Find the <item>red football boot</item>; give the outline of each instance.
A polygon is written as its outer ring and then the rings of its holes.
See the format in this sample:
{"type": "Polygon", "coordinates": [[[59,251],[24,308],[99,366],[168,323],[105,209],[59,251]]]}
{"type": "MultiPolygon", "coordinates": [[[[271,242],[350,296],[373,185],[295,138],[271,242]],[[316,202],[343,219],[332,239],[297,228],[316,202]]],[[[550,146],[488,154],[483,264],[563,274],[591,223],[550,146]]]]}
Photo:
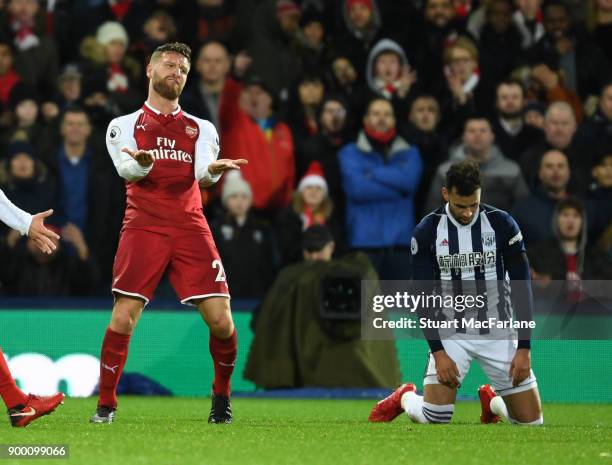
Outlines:
{"type": "Polygon", "coordinates": [[[481,414],[480,419],[481,423],[485,424],[501,422],[501,418],[497,415],[493,414],[490,407],[490,403],[493,398],[497,396],[497,395],[491,385],[486,384],[479,387],[478,392],[479,397],[481,406],[481,414]]]}
{"type": "Polygon", "coordinates": [[[410,391],[416,392],[416,386],[412,383],[407,383],[402,385],[391,394],[377,403],[373,408],[368,419],[371,422],[389,422],[393,420],[404,411],[401,405],[401,399],[403,394],[410,391]]]}
{"type": "Polygon", "coordinates": [[[57,393],[51,396],[38,396],[31,394],[29,394],[27,403],[23,406],[19,406],[11,409],[8,412],[11,423],[13,427],[24,427],[40,417],[52,413],[60,403],[62,404],[65,397],[63,393],[57,393]]]}

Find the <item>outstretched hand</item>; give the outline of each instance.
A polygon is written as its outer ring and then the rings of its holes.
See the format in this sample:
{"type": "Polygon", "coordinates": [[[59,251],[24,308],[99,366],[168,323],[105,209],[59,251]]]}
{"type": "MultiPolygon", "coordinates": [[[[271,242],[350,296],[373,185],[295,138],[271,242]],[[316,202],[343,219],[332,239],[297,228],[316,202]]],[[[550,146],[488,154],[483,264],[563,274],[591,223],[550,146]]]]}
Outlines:
{"type": "Polygon", "coordinates": [[[37,246],[43,253],[50,254],[56,250],[56,245],[51,239],[59,240],[60,239],[59,235],[48,229],[44,225],[44,219],[47,218],[53,214],[53,210],[51,209],[34,215],[27,235],[34,241],[37,246]]]}
{"type": "Polygon", "coordinates": [[[209,173],[214,176],[220,174],[224,172],[232,169],[236,169],[240,170],[240,166],[243,165],[248,164],[248,160],[244,159],[219,159],[209,164],[208,169],[209,173]]]}
{"type": "Polygon", "coordinates": [[[154,156],[152,151],[148,150],[132,150],[124,146],[121,151],[126,153],[136,160],[140,166],[144,167],[148,167],[152,165],[154,161],[154,156]]]}

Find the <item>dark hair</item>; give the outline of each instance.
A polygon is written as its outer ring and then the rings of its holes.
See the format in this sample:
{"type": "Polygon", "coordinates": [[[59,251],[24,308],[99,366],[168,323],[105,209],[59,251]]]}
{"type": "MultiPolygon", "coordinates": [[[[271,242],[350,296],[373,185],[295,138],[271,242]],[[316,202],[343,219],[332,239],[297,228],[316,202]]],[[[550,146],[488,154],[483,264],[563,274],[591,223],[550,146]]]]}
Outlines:
{"type": "Polygon", "coordinates": [[[163,53],[170,52],[177,53],[182,55],[187,58],[188,62],[191,63],[191,48],[187,45],[183,43],[177,42],[170,42],[162,45],[156,48],[151,57],[151,61],[157,60],[163,53]]]}
{"type": "Polygon", "coordinates": [[[477,189],[481,187],[481,175],[479,167],[477,163],[471,160],[465,160],[451,165],[446,175],[446,188],[450,193],[454,187],[460,196],[468,196],[473,194],[477,189]]]}
{"type": "Polygon", "coordinates": [[[609,144],[605,144],[604,146],[599,149],[597,154],[594,159],[593,162],[592,166],[594,167],[603,164],[606,159],[610,157],[612,157],[612,148],[609,144]]]}
{"type": "Polygon", "coordinates": [[[69,113],[82,113],[86,115],[89,120],[89,115],[85,108],[76,104],[72,104],[72,105],[67,106],[62,113],[62,120],[66,114],[69,113]]]}
{"type": "Polygon", "coordinates": [[[569,6],[565,1],[561,0],[547,0],[542,3],[541,10],[544,15],[549,7],[559,7],[565,10],[566,14],[571,17],[571,12],[569,6]]]}
{"type": "Polygon", "coordinates": [[[524,98],[526,94],[525,88],[523,84],[519,79],[513,78],[506,78],[498,83],[496,86],[496,96],[497,98],[497,93],[502,85],[511,86],[517,86],[521,89],[522,95],[524,98]]]}
{"type": "Polygon", "coordinates": [[[390,101],[381,96],[374,96],[367,103],[365,115],[369,113],[371,106],[376,102],[381,101],[385,102],[391,106],[393,116],[395,117],[395,111],[390,101]]]}
{"type": "Polygon", "coordinates": [[[488,115],[481,113],[474,112],[467,115],[464,122],[463,129],[465,130],[469,122],[476,120],[481,121],[483,120],[487,122],[491,131],[493,130],[493,125],[488,115]]]}
{"type": "Polygon", "coordinates": [[[582,202],[578,199],[574,197],[569,197],[558,201],[556,208],[558,212],[562,212],[563,210],[570,209],[574,209],[579,213],[581,217],[584,217],[584,206],[582,202]]]}

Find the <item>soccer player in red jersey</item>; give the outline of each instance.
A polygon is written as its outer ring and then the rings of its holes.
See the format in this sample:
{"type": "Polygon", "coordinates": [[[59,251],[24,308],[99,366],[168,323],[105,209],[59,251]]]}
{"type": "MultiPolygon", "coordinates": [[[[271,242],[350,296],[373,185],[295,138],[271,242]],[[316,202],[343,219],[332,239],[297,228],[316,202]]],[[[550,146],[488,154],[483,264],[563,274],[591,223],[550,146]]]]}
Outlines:
{"type": "MultiPolygon", "coordinates": [[[[58,405],[63,402],[64,393],[57,393],[52,396],[46,397],[25,394],[17,386],[10,372],[2,350],[0,348],[0,394],[7,408],[10,421],[13,427],[24,427],[40,417],[53,412],[58,405]]],[[[4,193],[0,189],[0,220],[23,235],[27,234],[43,253],[51,254],[58,246],[55,241],[59,241],[59,236],[44,226],[44,219],[50,216],[53,212],[52,210],[32,215],[20,209],[7,199],[4,193]]]]}
{"type": "Polygon", "coordinates": [[[219,141],[215,127],[209,122],[183,112],[178,104],[190,67],[191,50],[184,43],[170,43],[158,47],[152,55],[146,71],[149,79],[148,97],[142,108],[131,114],[110,121],[106,137],[107,147],[119,175],[127,181],[127,204],[113,271],[112,291],[115,298],[111,319],[102,344],[100,374],[100,393],[96,413],[90,418],[93,423],[112,423],[117,406],[116,388],[127,358],[130,338],[145,306],[151,298],[163,273],[167,270],[172,285],[183,304],[196,306],[210,330],[209,346],[214,364],[214,378],[209,423],[230,423],[232,419],[230,400],[230,381],[237,353],[237,339],[229,303],[230,296],[223,267],[203,212],[199,187],[208,187],[215,183],[226,170],[239,169],[247,160],[218,159],[219,141]]]}

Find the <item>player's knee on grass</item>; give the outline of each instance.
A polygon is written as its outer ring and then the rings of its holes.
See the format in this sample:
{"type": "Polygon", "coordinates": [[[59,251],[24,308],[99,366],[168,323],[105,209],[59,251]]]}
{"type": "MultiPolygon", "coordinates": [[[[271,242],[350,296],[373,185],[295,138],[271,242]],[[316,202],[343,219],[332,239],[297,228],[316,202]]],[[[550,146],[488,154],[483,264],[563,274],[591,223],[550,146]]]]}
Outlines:
{"type": "Polygon", "coordinates": [[[131,334],[133,331],[140,317],[144,303],[138,299],[123,297],[118,297],[113,308],[110,327],[114,331],[121,334],[131,334]]]}
{"type": "Polygon", "coordinates": [[[541,404],[537,389],[533,389],[515,394],[508,395],[503,397],[504,402],[508,410],[509,420],[516,424],[534,425],[543,424],[541,404]]]}

